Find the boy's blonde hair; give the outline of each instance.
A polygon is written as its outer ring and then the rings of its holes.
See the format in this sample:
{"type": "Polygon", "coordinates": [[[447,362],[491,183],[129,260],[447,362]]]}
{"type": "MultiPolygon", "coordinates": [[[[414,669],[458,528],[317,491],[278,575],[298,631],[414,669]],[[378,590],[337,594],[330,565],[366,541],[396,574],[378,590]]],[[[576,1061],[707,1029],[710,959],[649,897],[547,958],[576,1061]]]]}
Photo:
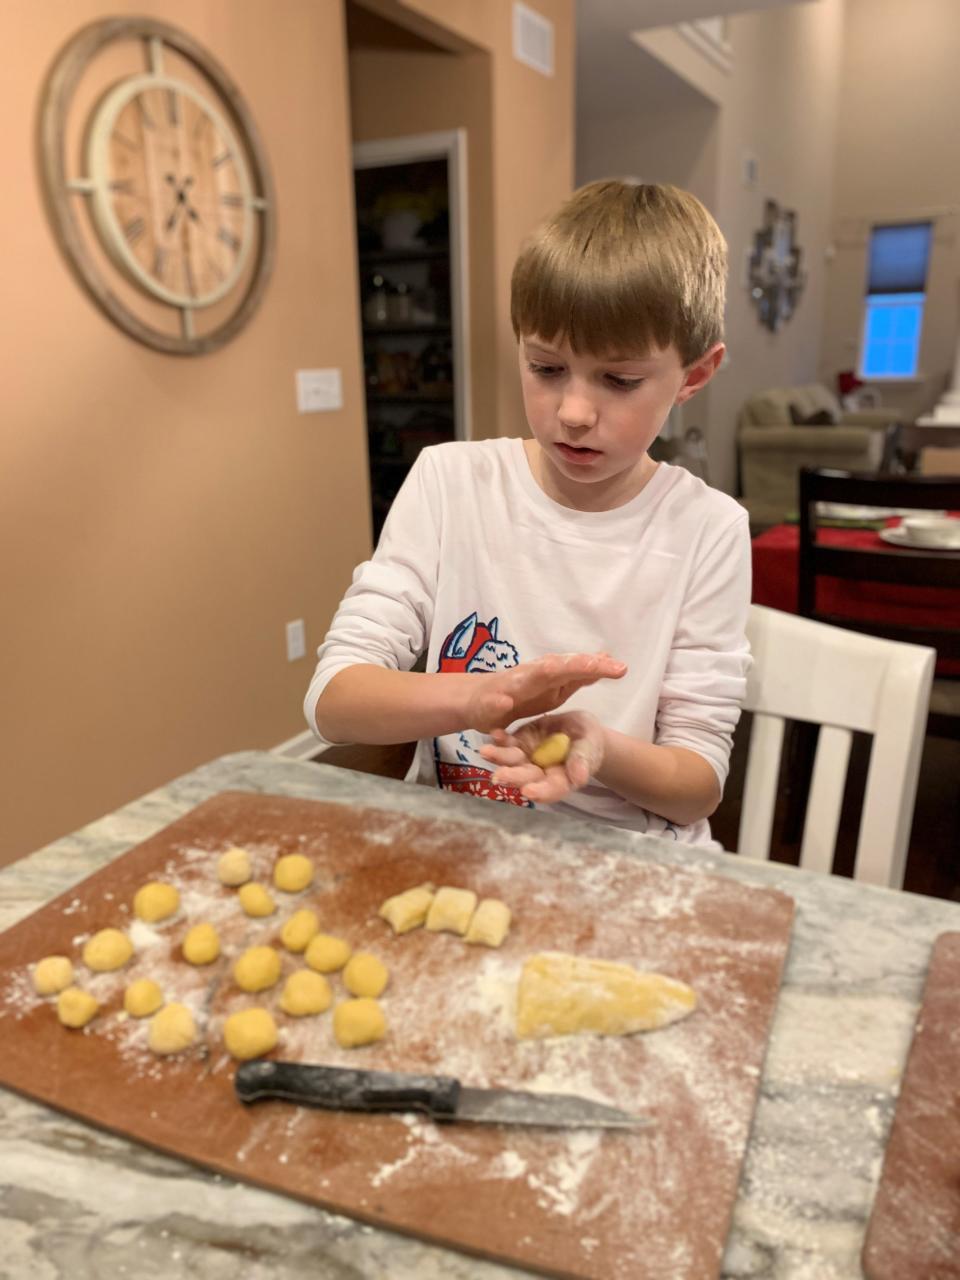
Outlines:
{"type": "Polygon", "coordinates": [[[512,274],[511,317],[516,336],[536,334],[548,342],[566,338],[575,352],[602,356],[676,347],[686,368],[722,339],[727,263],[727,245],[713,217],[692,194],[672,186],[600,180],[580,188],[533,235],[521,250],[512,274]]]}

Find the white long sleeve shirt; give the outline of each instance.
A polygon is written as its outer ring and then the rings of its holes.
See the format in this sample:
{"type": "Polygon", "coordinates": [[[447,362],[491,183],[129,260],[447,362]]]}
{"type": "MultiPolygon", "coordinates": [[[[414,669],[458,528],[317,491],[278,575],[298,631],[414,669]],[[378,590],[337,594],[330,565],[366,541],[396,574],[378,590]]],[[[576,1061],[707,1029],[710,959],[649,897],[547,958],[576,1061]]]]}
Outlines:
{"type": "MultiPolygon", "coordinates": [[[[605,726],[647,742],[688,748],[709,761],[723,787],[750,660],[745,628],[750,595],[750,546],[746,511],[736,502],[678,467],[661,463],[637,497],[612,511],[584,512],[563,507],[545,494],[534,479],[520,438],[440,445],[423,449],[397,496],[372,559],[360,565],[318,652],[318,664],[303,705],[314,733],[317,700],[334,674],[359,662],[408,671],[426,651],[426,671],[489,672],[552,653],[605,651],[628,664],[627,676],[581,689],[564,706],[593,712],[605,726]]],[[[419,743],[408,779],[528,805],[514,789],[497,787],[490,781],[491,767],[477,752],[485,737],[467,730],[419,743]]],[[[706,820],[680,828],[593,782],[551,808],[693,843],[711,841],[706,820]]]]}

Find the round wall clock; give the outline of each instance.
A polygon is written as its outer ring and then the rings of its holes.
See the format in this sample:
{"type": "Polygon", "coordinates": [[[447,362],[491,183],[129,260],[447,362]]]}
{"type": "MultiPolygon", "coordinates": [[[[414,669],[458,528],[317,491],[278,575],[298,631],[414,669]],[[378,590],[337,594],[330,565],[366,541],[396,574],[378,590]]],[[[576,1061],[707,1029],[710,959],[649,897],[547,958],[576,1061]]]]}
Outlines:
{"type": "Polygon", "coordinates": [[[275,234],[275,207],[268,167],[254,122],[236,87],[214,58],[188,35],[162,22],[141,17],[100,20],[79,31],[59,55],[45,87],[41,116],[41,151],[45,191],[55,233],[72,267],[99,307],[125,332],[149,346],[170,354],[195,355],[213,351],[234,337],[250,319],[264,293],[272,265],[275,234]]]}

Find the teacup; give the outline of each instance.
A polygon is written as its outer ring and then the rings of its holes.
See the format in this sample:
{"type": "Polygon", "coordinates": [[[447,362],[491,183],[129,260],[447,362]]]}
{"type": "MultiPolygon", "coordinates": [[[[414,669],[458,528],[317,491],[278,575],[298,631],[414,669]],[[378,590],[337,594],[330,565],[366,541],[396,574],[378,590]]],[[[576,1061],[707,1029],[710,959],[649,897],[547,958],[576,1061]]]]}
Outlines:
{"type": "Polygon", "coordinates": [[[904,517],[900,526],[906,541],[919,545],[935,546],[960,549],[960,518],[936,515],[922,516],[904,517]]]}

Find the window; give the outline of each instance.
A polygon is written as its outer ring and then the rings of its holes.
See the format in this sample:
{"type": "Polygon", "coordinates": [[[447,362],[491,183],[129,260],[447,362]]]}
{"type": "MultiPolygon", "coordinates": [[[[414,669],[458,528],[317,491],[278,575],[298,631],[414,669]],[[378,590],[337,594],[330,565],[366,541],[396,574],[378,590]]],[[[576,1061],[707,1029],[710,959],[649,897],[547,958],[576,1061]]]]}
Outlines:
{"type": "Polygon", "coordinates": [[[924,222],[873,227],[871,234],[867,291],[860,365],[860,375],[865,378],[913,377],[917,375],[919,348],[923,317],[927,271],[933,224],[924,222]]]}

